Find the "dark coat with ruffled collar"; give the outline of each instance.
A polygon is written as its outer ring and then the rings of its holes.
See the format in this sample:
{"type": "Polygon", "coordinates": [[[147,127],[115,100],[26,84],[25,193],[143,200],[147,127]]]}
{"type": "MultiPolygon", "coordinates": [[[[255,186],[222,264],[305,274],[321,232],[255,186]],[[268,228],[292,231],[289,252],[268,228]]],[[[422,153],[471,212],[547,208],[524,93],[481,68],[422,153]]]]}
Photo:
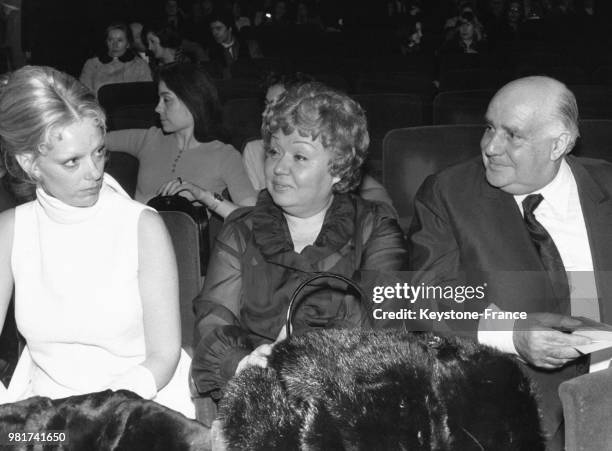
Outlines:
{"type": "MultiPolygon", "coordinates": [[[[298,253],[294,249],[289,230],[282,210],[273,203],[269,194],[264,189],[260,194],[256,207],[237,210],[227,220],[218,238],[211,258],[202,293],[194,301],[196,320],[195,342],[196,348],[193,363],[193,375],[198,392],[219,397],[226,382],[234,373],[238,362],[256,347],[275,340],[285,323],[288,303],[296,287],[313,272],[326,271],[356,278],[359,271],[397,271],[403,269],[407,258],[401,231],[395,219],[384,206],[364,200],[351,194],[336,194],[326,214],[322,228],[315,242],[298,253]]],[[[304,293],[307,298],[296,317],[296,329],[329,327],[338,323],[359,324],[362,319],[362,310],[353,296],[347,295],[341,283],[336,284],[328,280],[308,288],[304,293]]]]}

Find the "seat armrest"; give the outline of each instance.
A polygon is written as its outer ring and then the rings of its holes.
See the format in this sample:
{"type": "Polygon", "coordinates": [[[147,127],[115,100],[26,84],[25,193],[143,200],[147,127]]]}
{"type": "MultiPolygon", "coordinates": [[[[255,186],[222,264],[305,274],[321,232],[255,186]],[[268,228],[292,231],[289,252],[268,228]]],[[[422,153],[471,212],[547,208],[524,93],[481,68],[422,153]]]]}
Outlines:
{"type": "Polygon", "coordinates": [[[559,394],[562,402],[565,422],[565,442],[567,450],[596,451],[608,449],[612,440],[612,368],[583,375],[562,383],[559,388],[559,394]]]}

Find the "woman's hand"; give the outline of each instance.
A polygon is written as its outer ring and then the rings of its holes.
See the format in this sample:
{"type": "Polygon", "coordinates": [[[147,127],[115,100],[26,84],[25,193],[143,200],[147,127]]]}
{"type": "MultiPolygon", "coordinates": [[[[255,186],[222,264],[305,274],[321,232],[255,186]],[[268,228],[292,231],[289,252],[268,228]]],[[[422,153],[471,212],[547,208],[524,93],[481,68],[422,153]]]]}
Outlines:
{"type": "Polygon", "coordinates": [[[237,375],[243,370],[249,366],[258,366],[266,368],[268,363],[268,356],[271,354],[274,344],[265,344],[259,346],[248,355],[246,356],[239,362],[234,375],[237,375]]]}
{"type": "Polygon", "coordinates": [[[136,365],[114,379],[109,388],[114,391],[123,389],[131,391],[146,399],[152,399],[157,393],[157,388],[154,375],[152,373],[149,369],[141,365],[136,365]]]}
{"type": "Polygon", "coordinates": [[[195,184],[178,177],[167,182],[158,189],[157,194],[165,196],[178,194],[186,198],[191,201],[198,201],[206,205],[210,204],[210,198],[214,197],[209,191],[202,188],[195,184]]]}
{"type": "Polygon", "coordinates": [[[285,340],[287,337],[286,324],[281,330],[278,335],[274,343],[274,345],[280,342],[285,340]]]}

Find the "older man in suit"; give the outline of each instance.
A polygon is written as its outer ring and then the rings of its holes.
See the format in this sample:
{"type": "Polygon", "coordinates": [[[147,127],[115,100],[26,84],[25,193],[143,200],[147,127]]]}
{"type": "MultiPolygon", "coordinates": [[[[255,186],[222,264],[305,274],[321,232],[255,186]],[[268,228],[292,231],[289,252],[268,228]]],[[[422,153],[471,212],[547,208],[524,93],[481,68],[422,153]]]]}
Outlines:
{"type": "Polygon", "coordinates": [[[420,271],[423,283],[437,285],[482,285],[486,294],[483,299],[463,302],[460,308],[477,311],[527,312],[527,318],[499,322],[482,317],[477,321],[450,321],[446,323],[451,329],[470,334],[479,341],[516,355],[532,378],[541,403],[542,425],[547,436],[549,449],[559,449],[563,444],[562,412],[557,390],[560,382],[585,372],[607,366],[605,358],[598,355],[599,363],[580,354],[574,347],[590,343],[589,339],[568,332],[581,325],[580,316],[612,324],[612,165],[602,161],[576,158],[568,155],[578,136],[578,112],[575,98],[565,85],[549,77],[527,77],[510,82],[499,90],[489,104],[486,115],[487,126],[481,141],[482,157],[444,170],[425,181],[415,199],[415,215],[411,228],[410,248],[411,270],[420,271]]]}

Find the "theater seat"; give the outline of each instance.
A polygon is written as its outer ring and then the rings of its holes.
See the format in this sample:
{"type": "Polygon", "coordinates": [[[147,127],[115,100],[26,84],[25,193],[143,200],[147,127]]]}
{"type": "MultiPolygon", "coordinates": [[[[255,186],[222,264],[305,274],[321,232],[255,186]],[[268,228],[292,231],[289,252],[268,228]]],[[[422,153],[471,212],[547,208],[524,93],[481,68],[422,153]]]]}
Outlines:
{"type": "Polygon", "coordinates": [[[576,97],[581,118],[586,119],[612,119],[612,86],[596,85],[570,85],[569,89],[573,92],[576,97]]]}
{"type": "Polygon", "coordinates": [[[612,163],[612,120],[608,119],[589,119],[585,120],[581,120],[579,125],[580,135],[575,147],[572,151],[573,155],[592,158],[598,158],[606,160],[612,163]]]}
{"type": "Polygon", "coordinates": [[[433,100],[433,124],[483,124],[488,104],[495,93],[495,90],[489,89],[484,89],[480,90],[468,90],[440,92],[433,100]]]}
{"type": "Polygon", "coordinates": [[[412,127],[392,130],[386,134],[383,143],[383,184],[387,190],[400,217],[400,224],[406,232],[413,215],[413,200],[418,189],[427,176],[453,164],[463,161],[480,153],[479,144],[484,128],[480,125],[440,125],[434,126],[412,127]]]}
{"type": "Polygon", "coordinates": [[[15,198],[8,188],[8,180],[4,177],[0,177],[0,212],[14,207],[18,204],[15,198]]]}
{"type": "Polygon", "coordinates": [[[105,168],[105,171],[118,181],[124,190],[133,198],[135,193],[137,182],[139,163],[137,158],[125,152],[118,151],[110,152],[109,158],[105,168]]]}
{"type": "Polygon", "coordinates": [[[559,393],[563,407],[565,427],[565,445],[567,450],[594,451],[609,450],[612,442],[612,398],[612,368],[580,376],[562,383],[559,387],[559,393]]]}
{"type": "Polygon", "coordinates": [[[200,291],[202,284],[202,278],[200,272],[200,260],[198,230],[196,223],[188,214],[178,211],[158,211],[164,221],[171,237],[177,261],[179,280],[179,288],[182,346],[189,354],[193,356],[193,333],[195,322],[192,304],[193,300],[200,291]]]}
{"type": "Polygon", "coordinates": [[[255,78],[233,78],[231,79],[215,79],[214,83],[217,88],[220,101],[224,103],[232,99],[255,97],[260,96],[262,89],[259,79],[255,78]]]}
{"type": "Polygon", "coordinates": [[[457,69],[446,70],[440,73],[439,88],[441,92],[446,91],[472,90],[479,89],[498,89],[513,78],[512,74],[508,70],[504,70],[496,68],[484,67],[477,68],[457,69]]]}
{"type": "Polygon", "coordinates": [[[350,96],[355,100],[365,109],[370,137],[369,157],[370,161],[375,164],[370,168],[376,172],[379,168],[382,158],[382,144],[384,136],[388,131],[397,128],[415,126],[424,124],[423,115],[423,104],[422,100],[418,95],[410,94],[358,94],[350,96]]]}
{"type": "Polygon", "coordinates": [[[135,105],[127,105],[118,107],[113,111],[112,115],[108,117],[107,124],[108,130],[139,129],[147,129],[154,126],[160,127],[158,114],[155,111],[156,104],[137,104],[135,105]]]}
{"type": "Polygon", "coordinates": [[[131,105],[156,104],[158,99],[157,90],[157,85],[153,82],[132,82],[128,83],[118,83],[105,85],[99,88],[98,93],[98,100],[100,104],[105,110],[108,115],[112,115],[115,109],[121,106],[131,105]]]}
{"type": "Polygon", "coordinates": [[[263,106],[262,100],[258,97],[248,97],[250,98],[232,99],[227,101],[223,106],[223,121],[230,134],[230,142],[236,149],[241,150],[242,143],[248,138],[260,134],[263,106]]]}

